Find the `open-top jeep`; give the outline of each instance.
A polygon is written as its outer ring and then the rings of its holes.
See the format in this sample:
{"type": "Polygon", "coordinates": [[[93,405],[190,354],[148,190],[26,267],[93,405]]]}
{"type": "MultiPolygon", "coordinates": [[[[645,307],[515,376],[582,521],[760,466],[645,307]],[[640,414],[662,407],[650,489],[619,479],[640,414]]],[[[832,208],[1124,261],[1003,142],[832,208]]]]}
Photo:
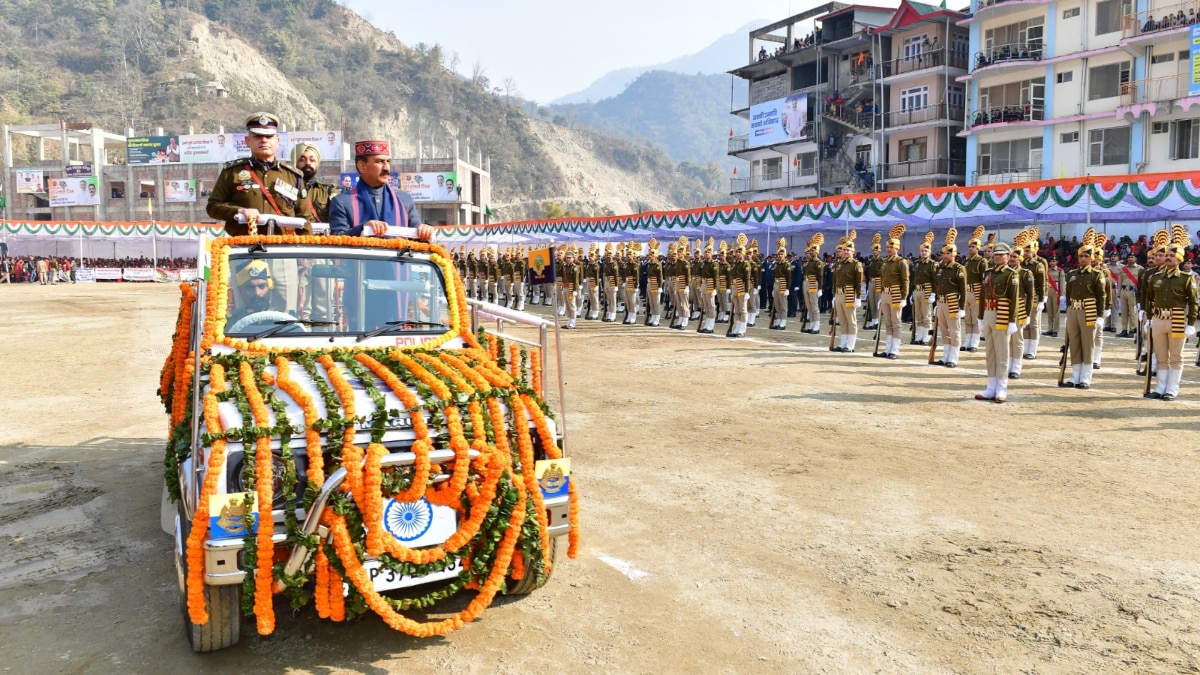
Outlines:
{"type": "Polygon", "coordinates": [[[474,619],[500,593],[527,593],[543,585],[551,573],[559,537],[569,534],[571,556],[577,545],[576,495],[558,428],[545,401],[546,322],[535,316],[466,300],[461,280],[443,247],[413,240],[291,235],[205,239],[201,241],[200,281],[185,285],[171,352],[163,368],[159,394],[171,418],[165,461],[164,527],[173,532],[186,635],[195,651],[218,650],[238,642],[242,615],[253,615],[261,635],[274,630],[276,594],[284,594],[295,609],[312,601],[321,617],[340,621],[372,609],[394,628],[416,635],[444,634],[474,619]],[[464,608],[436,619],[412,616],[465,589],[475,592],[464,608]],[[505,332],[505,324],[531,326],[538,337],[524,338],[505,332]],[[483,312],[496,328],[480,328],[483,312]]]}

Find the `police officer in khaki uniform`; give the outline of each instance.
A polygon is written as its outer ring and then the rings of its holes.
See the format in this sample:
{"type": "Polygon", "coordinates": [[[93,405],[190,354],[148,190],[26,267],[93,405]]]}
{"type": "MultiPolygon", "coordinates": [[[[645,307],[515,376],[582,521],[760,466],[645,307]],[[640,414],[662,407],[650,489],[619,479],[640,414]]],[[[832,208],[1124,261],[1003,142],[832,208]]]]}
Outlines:
{"type": "Polygon", "coordinates": [[[1056,257],[1052,257],[1047,262],[1046,282],[1047,298],[1046,310],[1047,314],[1047,330],[1042,335],[1052,337],[1058,337],[1060,322],[1060,306],[1065,280],[1065,275],[1056,257]]]}
{"type": "Polygon", "coordinates": [[[880,313],[879,297],[881,290],[879,278],[879,271],[882,259],[880,254],[882,250],[881,242],[882,238],[881,234],[877,232],[873,235],[871,248],[872,252],[864,267],[866,288],[862,290],[866,303],[866,320],[863,328],[869,330],[877,326],[880,320],[879,311],[880,313]]]}
{"type": "Polygon", "coordinates": [[[1004,242],[997,242],[990,246],[993,254],[992,266],[985,274],[982,284],[979,312],[983,322],[983,337],[986,344],[986,356],[988,383],[983,392],[975,395],[975,400],[988,400],[1002,403],[1006,401],[1008,393],[1009,337],[1017,332],[1019,327],[1015,315],[1020,292],[1020,283],[1016,271],[1007,264],[1012,250],[1004,242]]]}
{"type": "Polygon", "coordinates": [[[919,248],[918,258],[911,266],[912,282],[912,299],[913,303],[912,320],[914,324],[914,337],[910,344],[927,346],[932,328],[932,306],[937,297],[934,287],[936,279],[936,264],[932,257],[932,246],[935,235],[931,231],[926,233],[923,241],[919,248]]]}
{"type": "Polygon", "coordinates": [[[805,307],[806,323],[801,332],[817,335],[820,331],[820,301],[822,281],[824,266],[820,258],[820,247],[824,241],[824,234],[816,233],[808,242],[806,248],[806,258],[802,266],[803,280],[803,299],[805,307]]]}
{"type": "Polygon", "coordinates": [[[1029,323],[1023,328],[1023,347],[1022,358],[1026,360],[1036,359],[1041,335],[1041,315],[1045,308],[1048,299],[1046,275],[1047,277],[1046,261],[1038,255],[1040,231],[1036,225],[1028,229],[1021,264],[1033,277],[1033,300],[1028,312],[1029,323]]]}
{"type": "MultiPolygon", "coordinates": [[[[225,222],[225,232],[231,236],[242,236],[250,233],[252,222],[255,227],[271,214],[305,218],[304,234],[311,234],[311,212],[303,173],[295,167],[276,158],[280,140],[278,135],[279,119],[270,113],[256,113],[245,120],[251,157],[234,160],[224,165],[213,186],[206,209],[209,216],[225,222]],[[242,215],[245,222],[238,222],[237,215],[242,215]]],[[[275,278],[277,287],[280,280],[275,278]]]]}
{"type": "Polygon", "coordinates": [[[772,293],[773,319],[770,329],[784,330],[786,327],[788,298],[790,291],[789,286],[792,269],[792,263],[787,260],[787,238],[780,237],[777,244],[776,262],[772,271],[773,275],[772,293]]]}
{"type": "Polygon", "coordinates": [[[576,329],[576,320],[577,296],[582,280],[582,269],[576,261],[576,252],[573,245],[567,245],[563,251],[560,276],[562,281],[563,307],[560,307],[560,313],[565,313],[567,322],[564,328],[569,329],[576,329]]]}
{"type": "Polygon", "coordinates": [[[1065,289],[1067,305],[1066,328],[1066,337],[1072,374],[1061,386],[1083,389],[1091,388],[1093,353],[1095,341],[1094,334],[1102,325],[1100,318],[1104,300],[1103,276],[1106,272],[1099,271],[1091,265],[1092,257],[1096,252],[1094,229],[1089,228],[1083,238],[1081,247],[1077,251],[1079,266],[1068,274],[1065,289]]]}
{"type": "Polygon", "coordinates": [[[1146,294],[1151,324],[1150,328],[1157,365],[1157,387],[1148,397],[1169,401],[1177,398],[1183,373],[1183,344],[1196,333],[1194,325],[1198,315],[1198,291],[1194,277],[1181,271],[1180,267],[1190,243],[1186,228],[1177,224],[1172,226],[1172,240],[1167,248],[1162,272],[1151,278],[1151,285],[1146,294]]]}
{"type": "Polygon", "coordinates": [[[832,269],[833,293],[830,322],[837,323],[841,331],[838,342],[831,350],[837,352],[850,353],[854,352],[857,339],[857,310],[862,304],[865,276],[863,265],[854,258],[856,232],[852,229],[845,238],[840,239],[836,251],[837,258],[832,269]]]}
{"type": "Polygon", "coordinates": [[[879,265],[880,307],[880,319],[883,323],[886,339],[884,352],[873,355],[894,360],[899,358],[901,339],[901,311],[906,306],[910,288],[909,266],[907,260],[900,256],[901,242],[900,238],[906,230],[906,225],[898,224],[891,228],[886,245],[886,256],[879,265]]]}
{"type": "Polygon", "coordinates": [[[988,261],[980,253],[983,247],[983,238],[985,231],[984,226],[977,226],[974,230],[971,238],[968,242],[968,256],[964,264],[966,274],[967,294],[965,321],[965,333],[962,350],[973,353],[977,351],[980,342],[982,327],[982,316],[978,314],[979,302],[982,296],[982,280],[988,269],[988,261]]]}
{"type": "Polygon", "coordinates": [[[744,337],[748,322],[748,309],[749,295],[753,292],[754,284],[751,263],[746,259],[747,253],[747,238],[744,233],[738,235],[736,246],[730,253],[731,260],[728,270],[728,285],[730,293],[730,324],[726,336],[732,338],[739,338],[744,337]]]}
{"type": "Polygon", "coordinates": [[[957,251],[956,243],[957,229],[952,227],[947,233],[945,243],[941,250],[942,260],[936,269],[934,291],[938,301],[936,312],[936,326],[943,336],[943,354],[941,359],[934,361],[933,365],[942,365],[949,368],[956,368],[961,344],[961,321],[966,314],[963,304],[967,297],[967,289],[965,267],[956,261],[957,251]]]}
{"type": "Polygon", "coordinates": [[[1138,322],[1137,309],[1137,281],[1143,269],[1138,263],[1136,255],[1131,252],[1124,265],[1119,267],[1117,286],[1119,290],[1119,316],[1118,323],[1120,330],[1117,337],[1131,338],[1135,336],[1138,322]]]}
{"type": "Polygon", "coordinates": [[[665,285],[664,265],[659,254],[660,243],[652,236],[648,244],[648,258],[646,268],[646,285],[647,317],[644,325],[650,327],[657,327],[661,318],[662,310],[661,293],[665,285]]]}

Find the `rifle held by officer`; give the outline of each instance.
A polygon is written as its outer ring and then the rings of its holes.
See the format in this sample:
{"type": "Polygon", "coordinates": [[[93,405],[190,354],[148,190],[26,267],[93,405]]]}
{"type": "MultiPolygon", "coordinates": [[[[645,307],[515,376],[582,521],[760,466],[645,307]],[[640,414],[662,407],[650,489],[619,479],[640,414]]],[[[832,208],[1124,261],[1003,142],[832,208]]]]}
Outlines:
{"type": "Polygon", "coordinates": [[[930,347],[928,357],[928,364],[932,365],[935,361],[936,352],[938,341],[939,320],[935,311],[930,347]]]}

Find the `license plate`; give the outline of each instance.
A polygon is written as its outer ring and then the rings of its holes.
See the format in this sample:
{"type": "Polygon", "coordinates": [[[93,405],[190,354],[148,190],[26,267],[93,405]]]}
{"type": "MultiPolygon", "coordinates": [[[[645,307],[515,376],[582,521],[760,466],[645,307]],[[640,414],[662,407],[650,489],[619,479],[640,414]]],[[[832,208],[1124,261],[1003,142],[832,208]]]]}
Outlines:
{"type": "Polygon", "coordinates": [[[366,560],[362,566],[367,570],[376,591],[384,591],[413,586],[431,582],[448,580],[457,576],[462,567],[460,559],[454,559],[445,570],[418,577],[400,574],[394,570],[383,567],[382,563],[377,560],[366,560]]]}

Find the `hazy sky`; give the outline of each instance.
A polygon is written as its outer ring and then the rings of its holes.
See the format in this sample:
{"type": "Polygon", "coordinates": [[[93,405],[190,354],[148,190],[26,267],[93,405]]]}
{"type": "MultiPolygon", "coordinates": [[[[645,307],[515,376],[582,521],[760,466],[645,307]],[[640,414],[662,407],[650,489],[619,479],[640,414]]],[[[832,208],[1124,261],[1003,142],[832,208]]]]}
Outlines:
{"type": "Polygon", "coordinates": [[[477,61],[483,64],[487,76],[497,87],[508,77],[514,77],[522,96],[543,102],[583,89],[609,71],[624,67],[653,65],[699,51],[723,35],[728,34],[757,19],[779,20],[823,3],[792,0],[610,0],[606,2],[583,2],[536,0],[466,0],[414,7],[415,3],[347,0],[345,4],[383,30],[391,30],[406,45],[441,43],[446,54],[459,53],[459,71],[469,75],[477,61]]]}

